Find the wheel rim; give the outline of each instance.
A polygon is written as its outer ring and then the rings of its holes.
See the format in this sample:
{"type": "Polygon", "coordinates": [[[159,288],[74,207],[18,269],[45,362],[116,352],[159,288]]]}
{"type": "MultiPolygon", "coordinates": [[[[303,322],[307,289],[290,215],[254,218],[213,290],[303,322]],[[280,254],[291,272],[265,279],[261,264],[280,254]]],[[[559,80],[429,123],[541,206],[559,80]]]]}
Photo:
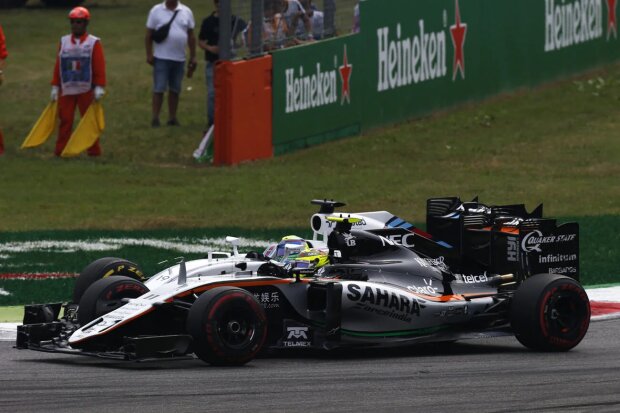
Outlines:
{"type": "Polygon", "coordinates": [[[124,299],[136,298],[144,294],[146,290],[134,284],[122,284],[113,286],[110,290],[105,291],[100,295],[95,304],[95,312],[96,316],[100,316],[115,310],[125,304],[124,299]]]}
{"type": "Polygon", "coordinates": [[[585,333],[589,319],[588,303],[584,300],[580,291],[571,290],[558,291],[554,294],[551,294],[545,304],[544,309],[542,314],[544,330],[548,336],[553,337],[567,344],[572,343],[576,340],[580,340],[585,333]]]}
{"type": "Polygon", "coordinates": [[[242,349],[247,347],[253,340],[256,334],[258,324],[258,320],[254,313],[247,307],[242,309],[232,309],[224,312],[217,323],[217,330],[218,336],[224,345],[231,349],[242,349]]]}

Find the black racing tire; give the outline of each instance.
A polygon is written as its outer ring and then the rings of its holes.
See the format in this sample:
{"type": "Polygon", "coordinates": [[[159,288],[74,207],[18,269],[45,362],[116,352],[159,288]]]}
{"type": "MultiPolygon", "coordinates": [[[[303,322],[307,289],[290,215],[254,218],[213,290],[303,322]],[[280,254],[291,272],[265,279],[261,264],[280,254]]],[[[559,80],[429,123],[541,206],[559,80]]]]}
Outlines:
{"type": "Polygon", "coordinates": [[[261,350],[267,336],[267,319],[264,309],[252,294],[245,290],[234,287],[217,287],[202,294],[195,302],[190,309],[187,321],[187,329],[194,341],[193,348],[196,355],[202,360],[212,365],[223,366],[240,366],[252,360],[261,350]]]}
{"type": "Polygon", "coordinates": [[[75,283],[73,294],[73,303],[79,303],[82,296],[87,289],[95,282],[105,277],[120,275],[129,277],[141,281],[145,280],[143,272],[138,265],[130,261],[121,258],[111,257],[105,257],[94,261],[88,265],[82,270],[75,283]]]}
{"type": "Polygon", "coordinates": [[[589,326],[591,313],[589,299],[583,287],[576,281],[568,277],[555,274],[538,274],[527,279],[516,291],[511,304],[511,324],[516,337],[521,344],[533,350],[554,352],[567,351],[579,344],[587,332],[589,326]]]}
{"type": "Polygon", "coordinates": [[[93,283],[85,292],[80,300],[77,315],[78,323],[83,326],[89,322],[118,308],[125,304],[122,299],[131,298],[136,298],[150,291],[142,282],[126,276],[111,276],[99,280],[93,283]]]}

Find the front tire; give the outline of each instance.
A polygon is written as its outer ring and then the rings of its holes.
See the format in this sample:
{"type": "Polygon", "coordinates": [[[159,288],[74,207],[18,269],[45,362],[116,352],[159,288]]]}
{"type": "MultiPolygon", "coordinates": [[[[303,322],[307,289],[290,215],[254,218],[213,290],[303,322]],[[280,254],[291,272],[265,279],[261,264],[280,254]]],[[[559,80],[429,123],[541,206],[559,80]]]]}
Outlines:
{"type": "Polygon", "coordinates": [[[84,293],[80,301],[77,316],[78,322],[81,326],[124,305],[123,299],[130,298],[136,298],[150,291],[143,283],[134,279],[123,276],[111,276],[99,280],[92,284],[84,293]]]}
{"type": "Polygon", "coordinates": [[[78,304],[86,290],[95,282],[103,278],[120,275],[132,278],[140,281],[144,281],[144,274],[138,265],[130,261],[121,258],[111,257],[103,257],[92,262],[84,268],[78,277],[75,284],[73,294],[73,302],[78,304]]]}
{"type": "Polygon", "coordinates": [[[578,282],[568,277],[554,274],[539,274],[527,279],[517,290],[511,304],[511,323],[517,339],[525,346],[531,349],[542,351],[568,351],[580,343],[588,330],[590,319],[590,303],[586,292],[578,282]]]}
{"type": "Polygon", "coordinates": [[[225,366],[237,366],[245,364],[254,358],[262,348],[267,334],[267,321],[264,309],[252,294],[243,289],[231,287],[218,287],[202,294],[191,307],[187,321],[187,329],[194,341],[194,352],[202,360],[212,365],[225,366]]]}

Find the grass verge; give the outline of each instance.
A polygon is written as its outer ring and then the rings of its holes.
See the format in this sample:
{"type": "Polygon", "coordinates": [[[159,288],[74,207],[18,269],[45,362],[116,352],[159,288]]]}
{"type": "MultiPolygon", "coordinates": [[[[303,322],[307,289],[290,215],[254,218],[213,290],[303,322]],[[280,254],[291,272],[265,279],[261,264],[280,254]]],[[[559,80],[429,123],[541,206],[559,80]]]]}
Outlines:
{"type": "MultiPolygon", "coordinates": [[[[532,91],[526,90],[429,117],[273,159],[229,168],[206,167],[192,164],[191,153],[199,141],[205,120],[205,88],[201,69],[195,79],[186,82],[181,104],[181,128],[149,128],[151,69],[144,61],[143,39],[145,18],[153,2],[145,0],[86,3],[92,10],[91,31],[103,39],[108,64],[109,86],[106,100],[107,128],[103,144],[105,153],[102,159],[57,160],[52,157],[52,142],[32,151],[20,151],[18,147],[48,100],[49,86],[58,38],[68,31],[65,9],[30,8],[3,11],[3,24],[11,53],[0,100],[0,123],[5,133],[6,154],[0,161],[1,214],[5,231],[90,228],[111,229],[226,227],[276,228],[305,225],[309,198],[332,197],[346,201],[356,210],[386,209],[419,222],[423,220],[425,200],[432,196],[459,195],[464,199],[478,195],[488,203],[524,202],[533,206],[544,201],[548,216],[620,215],[620,176],[620,65],[532,91]],[[31,25],[36,20],[46,24],[31,25]]],[[[197,21],[208,14],[209,2],[192,4],[197,21]]]]}
{"type": "Polygon", "coordinates": [[[0,307],[0,323],[9,322],[21,322],[23,318],[23,306],[9,306],[7,307],[0,307]]]}

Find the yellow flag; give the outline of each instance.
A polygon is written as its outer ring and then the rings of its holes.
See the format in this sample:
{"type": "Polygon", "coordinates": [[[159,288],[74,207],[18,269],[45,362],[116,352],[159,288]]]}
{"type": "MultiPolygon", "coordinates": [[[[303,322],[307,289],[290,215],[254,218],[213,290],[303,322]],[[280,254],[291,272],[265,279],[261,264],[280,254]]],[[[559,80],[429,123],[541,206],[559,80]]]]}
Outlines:
{"type": "Polygon", "coordinates": [[[58,121],[58,103],[55,101],[51,101],[44,110],[40,117],[35,124],[31,131],[22,144],[21,149],[36,147],[46,142],[56,128],[58,121]]]}
{"type": "Polygon", "coordinates": [[[61,155],[63,157],[72,157],[78,155],[93,145],[100,136],[105,127],[104,113],[103,108],[100,102],[93,101],[75,129],[70,138],[61,155]]]}

